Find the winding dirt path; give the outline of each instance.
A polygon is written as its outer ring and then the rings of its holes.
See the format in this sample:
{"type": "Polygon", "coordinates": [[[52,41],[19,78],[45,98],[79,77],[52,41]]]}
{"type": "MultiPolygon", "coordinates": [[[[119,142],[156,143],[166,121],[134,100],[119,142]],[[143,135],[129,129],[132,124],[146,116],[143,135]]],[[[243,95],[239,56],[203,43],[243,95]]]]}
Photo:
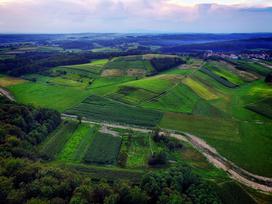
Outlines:
{"type": "MultiPolygon", "coordinates": [[[[172,130],[166,130],[166,129],[162,131],[170,132],[168,135],[171,137],[190,143],[196,149],[206,157],[208,161],[218,168],[223,170],[233,179],[243,184],[244,185],[260,191],[272,193],[272,178],[264,177],[251,173],[239,167],[219,154],[216,149],[212,147],[203,140],[195,136],[188,133],[184,133],[176,132],[172,130]]],[[[112,128],[128,129],[140,132],[147,133],[152,132],[152,130],[147,128],[116,124],[105,122],[98,122],[90,121],[85,119],[81,121],[84,123],[96,124],[112,128]]],[[[67,119],[67,118],[76,120],[77,116],[72,115],[62,114],[62,119],[67,119]]]]}

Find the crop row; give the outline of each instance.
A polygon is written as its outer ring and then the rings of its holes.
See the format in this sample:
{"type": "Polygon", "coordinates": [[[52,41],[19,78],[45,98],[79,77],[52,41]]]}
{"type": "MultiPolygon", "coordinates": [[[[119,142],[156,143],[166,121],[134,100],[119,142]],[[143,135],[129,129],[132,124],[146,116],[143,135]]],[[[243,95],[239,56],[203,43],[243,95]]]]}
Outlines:
{"type": "Polygon", "coordinates": [[[141,126],[147,126],[151,127],[156,126],[162,117],[162,113],[157,111],[149,110],[133,106],[131,106],[118,102],[103,97],[92,95],[86,99],[81,103],[73,108],[67,111],[68,114],[80,115],[88,119],[100,121],[107,121],[120,123],[131,124],[141,126]]]}
{"type": "Polygon", "coordinates": [[[238,85],[232,83],[225,78],[221,76],[219,76],[208,69],[206,68],[202,68],[199,70],[208,75],[223,85],[230,88],[234,88],[238,86],[238,85]]]}
{"type": "Polygon", "coordinates": [[[120,138],[122,137],[114,137],[108,134],[100,133],[98,133],[93,140],[92,143],[87,150],[85,155],[84,158],[84,162],[88,163],[101,164],[114,164],[116,163],[116,159],[119,153],[120,148],[122,139],[120,138]]]}

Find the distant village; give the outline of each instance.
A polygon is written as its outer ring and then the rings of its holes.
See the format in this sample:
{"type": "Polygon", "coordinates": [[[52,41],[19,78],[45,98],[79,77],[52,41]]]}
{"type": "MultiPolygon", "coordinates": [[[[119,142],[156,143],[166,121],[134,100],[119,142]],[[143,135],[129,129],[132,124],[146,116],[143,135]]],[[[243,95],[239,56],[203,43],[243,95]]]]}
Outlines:
{"type": "Polygon", "coordinates": [[[272,52],[270,51],[263,51],[265,50],[259,51],[249,51],[241,53],[235,53],[237,54],[232,53],[218,52],[214,52],[211,50],[204,52],[204,56],[205,58],[214,57],[218,57],[223,58],[236,60],[237,59],[243,59],[268,60],[272,60],[272,52]]]}

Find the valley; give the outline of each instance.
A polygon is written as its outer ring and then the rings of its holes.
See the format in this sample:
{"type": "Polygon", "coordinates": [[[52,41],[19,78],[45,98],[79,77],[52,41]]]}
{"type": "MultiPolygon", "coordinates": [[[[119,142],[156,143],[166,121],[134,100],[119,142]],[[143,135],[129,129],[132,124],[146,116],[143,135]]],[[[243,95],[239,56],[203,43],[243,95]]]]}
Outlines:
{"type": "MultiPolygon", "coordinates": [[[[46,137],[36,139],[31,148],[29,144],[21,143],[25,149],[33,149],[33,153],[20,153],[18,158],[31,158],[35,156],[34,163],[38,162],[48,168],[64,169],[100,185],[101,181],[113,186],[118,182],[128,181],[130,186],[141,186],[148,174],[163,175],[178,168],[190,168],[191,174],[185,178],[197,177],[204,183],[210,186],[223,203],[270,203],[272,188],[272,137],[271,133],[272,125],[271,117],[272,90],[271,83],[267,79],[271,72],[270,61],[252,58],[240,58],[234,59],[215,54],[207,57],[207,53],[165,53],[161,50],[131,53],[116,47],[95,48],[88,52],[82,50],[52,49],[45,46],[41,50],[18,48],[26,53],[31,50],[31,56],[45,55],[47,57],[25,63],[32,69],[27,71],[21,67],[0,73],[0,93],[12,103],[27,107],[39,110],[45,111],[49,109],[58,113],[61,121],[54,129],[49,125],[38,122],[42,127],[35,132],[26,134],[32,136],[40,132],[47,133],[46,137]],[[238,197],[229,198],[234,188],[238,197]],[[44,131],[44,125],[49,129],[44,131]]],[[[11,148],[11,155],[18,155],[17,142],[6,135],[4,144],[11,148]]],[[[27,119],[13,118],[12,125],[17,125],[25,131],[29,131],[25,124],[28,119],[23,111],[18,111],[27,119]]],[[[181,194],[190,204],[194,198],[189,190],[182,190],[181,194]]],[[[4,100],[3,111],[8,107],[10,112],[8,116],[12,118],[13,107],[4,100]]],[[[15,59],[2,59],[2,63],[6,62],[15,59]]],[[[41,120],[38,113],[36,121],[41,120]]],[[[8,130],[9,126],[2,126],[8,130]]],[[[19,45],[25,48],[29,46],[19,45]]],[[[15,128],[15,134],[19,131],[15,128]]],[[[20,140],[24,141],[23,135],[20,140]]],[[[193,180],[191,186],[195,185],[193,180]]]]}

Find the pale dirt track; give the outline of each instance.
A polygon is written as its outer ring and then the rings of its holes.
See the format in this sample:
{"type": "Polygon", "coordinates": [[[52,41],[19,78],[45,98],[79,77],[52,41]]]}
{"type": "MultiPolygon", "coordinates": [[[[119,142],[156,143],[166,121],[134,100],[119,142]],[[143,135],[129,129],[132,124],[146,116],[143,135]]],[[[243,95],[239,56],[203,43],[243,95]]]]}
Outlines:
{"type": "Polygon", "coordinates": [[[0,95],[2,95],[9,99],[9,100],[14,101],[15,101],[15,100],[11,94],[6,90],[5,89],[0,87],[0,95]]]}
{"type": "MultiPolygon", "coordinates": [[[[263,177],[249,172],[239,167],[219,154],[216,149],[212,147],[203,140],[193,135],[186,133],[177,133],[173,131],[169,130],[164,130],[170,133],[168,135],[182,141],[189,142],[196,149],[200,152],[206,157],[208,161],[218,168],[223,170],[233,179],[243,184],[244,185],[260,191],[272,193],[272,178],[263,177]]],[[[152,132],[152,130],[147,128],[137,127],[132,127],[132,126],[116,124],[104,122],[97,122],[86,120],[82,120],[83,123],[87,123],[101,125],[106,127],[113,128],[127,129],[135,131],[147,133],[152,132]]],[[[62,114],[62,118],[64,119],[68,118],[76,120],[77,116],[62,114]]]]}

